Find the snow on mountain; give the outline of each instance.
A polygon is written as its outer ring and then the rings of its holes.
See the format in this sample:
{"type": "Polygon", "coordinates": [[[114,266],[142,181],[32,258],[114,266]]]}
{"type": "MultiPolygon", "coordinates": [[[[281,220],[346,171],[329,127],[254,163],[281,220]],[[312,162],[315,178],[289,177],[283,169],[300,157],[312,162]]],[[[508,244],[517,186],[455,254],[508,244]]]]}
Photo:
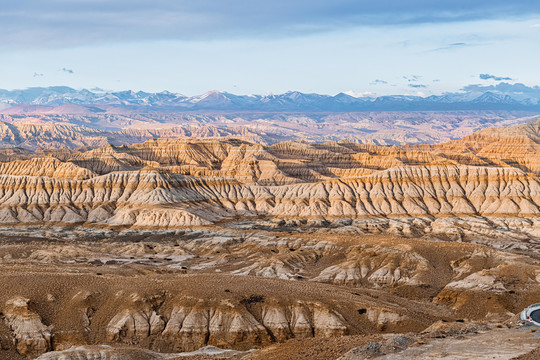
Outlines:
{"type": "Polygon", "coordinates": [[[508,95],[494,94],[496,93],[490,92],[487,92],[471,101],[477,103],[483,103],[504,104],[512,104],[519,103],[513,99],[508,95]]]}
{"type": "Polygon", "coordinates": [[[372,97],[356,97],[344,92],[334,96],[290,91],[282,94],[260,95],[238,95],[213,90],[200,95],[188,97],[183,95],[166,91],[155,93],[128,90],[115,92],[79,90],[63,86],[54,87],[36,87],[19,90],[0,90],[0,103],[2,107],[21,104],[51,106],[70,105],[96,105],[158,107],[163,107],[185,111],[192,110],[271,111],[363,111],[384,110],[388,111],[405,110],[487,110],[492,109],[519,110],[540,110],[540,98],[520,95],[512,96],[508,94],[490,91],[484,92],[468,92],[450,93],[425,97],[404,95],[399,95],[372,97]]]}

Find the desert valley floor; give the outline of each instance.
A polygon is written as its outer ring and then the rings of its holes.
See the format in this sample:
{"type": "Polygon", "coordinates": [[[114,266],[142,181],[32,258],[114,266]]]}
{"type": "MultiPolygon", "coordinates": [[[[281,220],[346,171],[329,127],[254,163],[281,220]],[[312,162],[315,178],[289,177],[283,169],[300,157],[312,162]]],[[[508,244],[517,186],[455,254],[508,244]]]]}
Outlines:
{"type": "Polygon", "coordinates": [[[237,138],[182,139],[151,139],[135,144],[89,148],[32,150],[12,147],[0,149],[0,359],[78,360],[133,359],[342,359],[537,359],[540,343],[534,328],[521,324],[517,315],[525,307],[540,300],[540,119],[523,124],[481,130],[462,138],[437,144],[383,146],[346,141],[318,143],[287,141],[265,146],[237,138]]]}

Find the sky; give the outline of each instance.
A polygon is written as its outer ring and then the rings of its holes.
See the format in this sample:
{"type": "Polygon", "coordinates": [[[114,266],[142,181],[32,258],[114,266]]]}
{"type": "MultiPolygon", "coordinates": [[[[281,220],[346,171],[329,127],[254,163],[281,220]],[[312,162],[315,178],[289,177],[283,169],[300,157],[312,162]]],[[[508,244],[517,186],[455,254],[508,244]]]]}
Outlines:
{"type": "Polygon", "coordinates": [[[538,63],[540,56],[540,0],[377,0],[196,0],[28,0],[22,1],[0,0],[0,88],[7,89],[62,85],[86,89],[161,91],[166,90],[191,96],[215,89],[238,94],[258,94],[281,93],[291,90],[329,94],[344,92],[358,96],[399,94],[428,95],[478,88],[496,88],[502,84],[519,84],[511,88],[540,86],[538,63]]]}

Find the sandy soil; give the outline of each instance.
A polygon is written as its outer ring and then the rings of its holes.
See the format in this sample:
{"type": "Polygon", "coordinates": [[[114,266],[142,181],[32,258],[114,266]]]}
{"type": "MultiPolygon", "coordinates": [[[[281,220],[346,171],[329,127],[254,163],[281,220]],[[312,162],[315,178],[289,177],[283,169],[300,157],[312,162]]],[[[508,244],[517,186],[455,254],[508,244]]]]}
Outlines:
{"type": "MultiPolygon", "coordinates": [[[[450,324],[467,324],[479,321],[504,321],[540,296],[540,288],[533,280],[539,265],[536,259],[508,251],[497,250],[483,245],[437,241],[388,235],[361,235],[239,230],[228,228],[163,234],[153,233],[120,235],[108,232],[106,236],[97,233],[86,239],[75,236],[48,238],[29,236],[2,237],[0,244],[0,312],[9,299],[19,296],[30,299],[30,307],[55,334],[54,347],[59,350],[74,345],[96,344],[127,345],[125,341],[118,343],[108,341],[105,330],[110,320],[125,308],[142,309],[139,305],[128,305],[134,296],[151,305],[166,321],[175,305],[186,304],[186,298],[197,299],[208,305],[228,303],[239,309],[251,298],[261,296],[264,304],[292,305],[299,301],[315,302],[340,313],[351,335],[309,339],[292,339],[276,344],[249,345],[230,343],[229,347],[241,349],[263,348],[248,355],[245,359],[336,359],[353,348],[380,341],[385,334],[419,333],[441,319],[450,324]],[[369,275],[391,265],[392,271],[380,278],[367,276],[349,283],[325,280],[319,275],[330,268],[342,268],[367,261],[372,265],[369,275]],[[365,312],[372,308],[384,308],[403,317],[399,322],[373,322],[365,312]],[[86,331],[80,313],[92,309],[91,325],[86,331]],[[274,272],[255,272],[273,265],[274,272]],[[399,269],[402,278],[394,278],[395,269],[399,269]],[[393,280],[386,282],[381,281],[391,275],[393,280]],[[291,277],[280,277],[284,273],[291,273],[291,277]],[[238,269],[256,269],[250,272],[238,269]]],[[[487,334],[462,338],[425,340],[425,346],[412,346],[403,352],[385,356],[450,358],[460,352],[473,357],[486,346],[509,358],[535,349],[538,340],[526,332],[508,334],[493,327],[487,334]],[[492,331],[501,332],[493,339],[514,338],[514,343],[489,341],[492,331]]],[[[1,359],[23,359],[13,349],[13,332],[4,321],[0,321],[1,359]]],[[[150,349],[157,336],[131,344],[150,349]]],[[[250,309],[258,318],[257,307],[250,309]]]]}

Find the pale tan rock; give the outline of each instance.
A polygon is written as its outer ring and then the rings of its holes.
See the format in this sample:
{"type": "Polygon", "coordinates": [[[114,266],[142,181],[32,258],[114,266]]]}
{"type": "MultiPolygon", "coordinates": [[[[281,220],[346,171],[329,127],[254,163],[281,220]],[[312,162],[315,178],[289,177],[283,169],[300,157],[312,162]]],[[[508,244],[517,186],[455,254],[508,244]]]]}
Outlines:
{"type": "Polygon", "coordinates": [[[164,323],[161,317],[154,311],[135,311],[126,309],[121,312],[111,319],[106,329],[107,335],[107,340],[112,342],[117,341],[133,339],[140,340],[161,332],[164,327],[164,323]]]}
{"type": "Polygon", "coordinates": [[[468,276],[461,280],[452,282],[446,285],[446,289],[459,289],[463,290],[468,289],[473,289],[478,291],[482,290],[499,291],[505,291],[506,289],[502,283],[497,281],[495,276],[490,275],[488,271],[484,270],[483,271],[472,274],[468,276]]]}
{"type": "Polygon", "coordinates": [[[348,328],[345,324],[344,318],[338,313],[326,307],[321,306],[318,304],[314,304],[313,309],[313,321],[314,335],[316,336],[327,337],[345,335],[348,333],[348,328]]]}
{"type": "Polygon", "coordinates": [[[226,304],[207,307],[202,301],[194,306],[174,308],[162,335],[167,338],[174,341],[174,351],[191,351],[208,344],[219,346],[225,346],[269,343],[271,339],[263,326],[242,306],[237,307],[227,306],[226,304]]]}
{"type": "Polygon", "coordinates": [[[135,359],[142,360],[158,360],[165,359],[170,356],[143,349],[123,348],[115,348],[106,345],[98,346],[93,346],[80,346],[61,351],[55,351],[44,354],[35,359],[38,360],[131,360],[135,359]]]}
{"type": "Polygon", "coordinates": [[[367,316],[369,320],[375,324],[380,325],[394,325],[401,321],[406,319],[406,317],[402,315],[395,312],[384,309],[370,308],[372,309],[367,309],[367,316]]]}
{"type": "MultiPolygon", "coordinates": [[[[510,129],[509,136],[495,130],[485,131],[476,137],[483,139],[478,146],[471,145],[470,140],[432,147],[386,147],[340,142],[317,144],[289,142],[266,146],[233,139],[210,139],[202,140],[158,139],[123,147],[108,146],[84,152],[55,152],[61,160],[51,157],[39,157],[0,164],[0,223],[84,223],[89,222],[104,225],[147,227],[174,227],[207,225],[238,216],[260,216],[324,220],[328,218],[373,219],[383,217],[400,217],[410,219],[425,217],[434,223],[429,230],[433,234],[448,234],[459,240],[464,235],[446,220],[461,216],[484,216],[534,220],[540,212],[540,183],[534,160],[519,160],[525,156],[538,159],[538,120],[527,125],[510,129]],[[470,149],[486,152],[494,161],[487,162],[473,156],[470,149]],[[492,148],[489,143],[493,137],[500,137],[502,146],[492,148]],[[525,150],[514,150],[514,137],[518,144],[526,144],[525,150]]],[[[414,236],[422,227],[406,221],[388,221],[384,232],[405,236],[414,236]]],[[[390,266],[376,275],[382,282],[404,276],[390,266]]],[[[268,264],[266,272],[288,273],[277,264],[268,264]]],[[[532,234],[538,231],[533,225],[526,229],[532,234]]],[[[484,228],[486,234],[494,228],[484,228]]]]}
{"type": "Polygon", "coordinates": [[[5,318],[10,329],[13,333],[16,349],[19,354],[27,356],[37,356],[51,350],[51,339],[52,335],[49,327],[43,324],[40,315],[29,308],[29,299],[22,297],[16,297],[6,301],[4,313],[5,318]]]}
{"type": "Polygon", "coordinates": [[[347,259],[339,264],[333,265],[323,270],[318,276],[313,279],[315,281],[327,282],[337,284],[343,284],[354,285],[364,283],[368,283],[379,286],[388,286],[394,284],[419,285],[425,282],[429,276],[432,270],[432,266],[427,259],[416,253],[410,248],[371,246],[355,247],[347,253],[347,259]]]}

